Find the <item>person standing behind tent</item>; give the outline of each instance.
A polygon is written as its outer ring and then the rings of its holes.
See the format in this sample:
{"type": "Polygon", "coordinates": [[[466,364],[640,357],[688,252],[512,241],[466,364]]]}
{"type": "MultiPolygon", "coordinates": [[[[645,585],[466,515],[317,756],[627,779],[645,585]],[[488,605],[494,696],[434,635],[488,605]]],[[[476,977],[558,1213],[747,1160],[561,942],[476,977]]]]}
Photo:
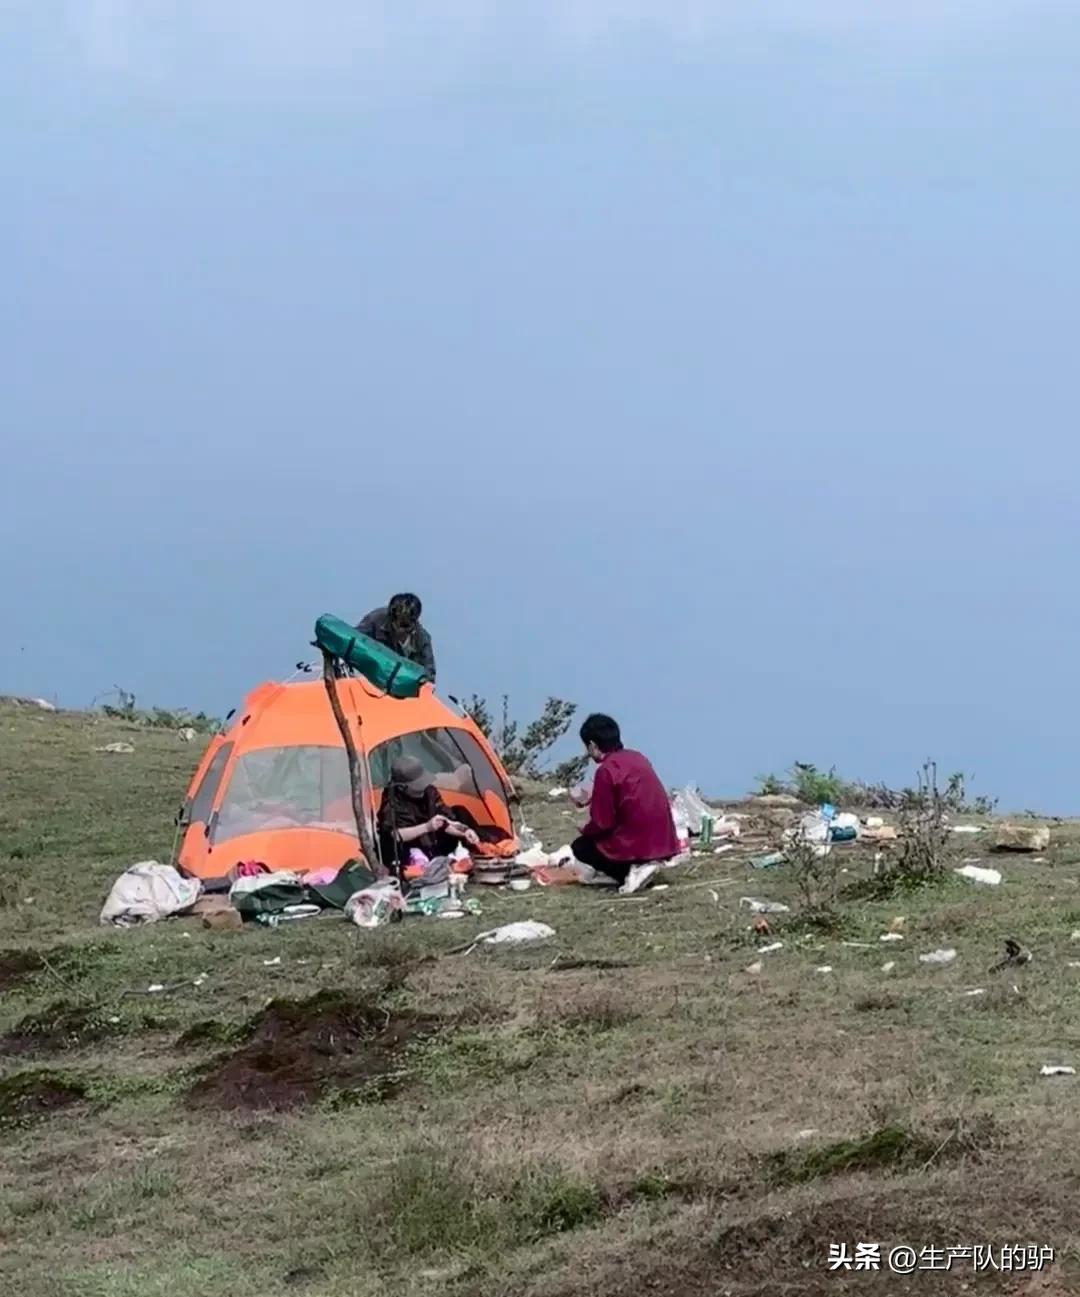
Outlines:
{"type": "Polygon", "coordinates": [[[422,606],[420,599],[413,593],[394,594],[387,606],[372,610],[355,626],[358,631],[422,667],[433,683],[437,675],[431,637],[420,621],[422,606]]]}
{"type": "Polygon", "coordinates": [[[609,716],[594,713],[581,726],[580,737],[597,768],[589,802],[590,818],[571,848],[576,859],[615,880],[623,894],[630,894],[652,882],[660,863],[678,855],[679,851],[667,792],[649,761],[639,752],[623,748],[619,725],[609,716]]]}

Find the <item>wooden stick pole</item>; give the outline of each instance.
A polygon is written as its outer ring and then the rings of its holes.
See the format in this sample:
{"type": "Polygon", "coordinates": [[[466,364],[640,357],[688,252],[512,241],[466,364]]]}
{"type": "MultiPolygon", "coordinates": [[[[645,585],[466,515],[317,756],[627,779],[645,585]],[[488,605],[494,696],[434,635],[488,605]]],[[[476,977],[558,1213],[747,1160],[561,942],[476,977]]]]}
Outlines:
{"type": "Polygon", "coordinates": [[[323,650],[323,680],[333,713],[346,750],[352,803],[359,841],[367,863],[377,877],[387,877],[388,872],[381,862],[372,833],[368,813],[361,762],[338,695],[336,670],[333,657],[323,650]]]}

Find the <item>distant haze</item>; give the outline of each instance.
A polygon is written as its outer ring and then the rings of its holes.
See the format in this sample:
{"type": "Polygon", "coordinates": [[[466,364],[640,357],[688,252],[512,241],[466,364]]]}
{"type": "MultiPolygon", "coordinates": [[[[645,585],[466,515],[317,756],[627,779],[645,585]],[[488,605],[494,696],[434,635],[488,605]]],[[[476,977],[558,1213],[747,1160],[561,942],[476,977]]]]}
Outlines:
{"type": "Polygon", "coordinates": [[[502,695],[526,718],[550,692],[615,714],[668,779],[733,793],[797,758],[902,785],[929,754],[1008,806],[1080,812],[1074,689],[1080,620],[1073,588],[1078,483],[1077,388],[1080,8],[1063,3],[796,0],[418,5],[211,0],[0,0],[0,233],[3,237],[0,692],[42,694],[79,706],[116,683],[151,703],[225,712],[253,684],[304,659],[320,612],[356,618],[399,588],[422,595],[446,693],[502,695]]]}

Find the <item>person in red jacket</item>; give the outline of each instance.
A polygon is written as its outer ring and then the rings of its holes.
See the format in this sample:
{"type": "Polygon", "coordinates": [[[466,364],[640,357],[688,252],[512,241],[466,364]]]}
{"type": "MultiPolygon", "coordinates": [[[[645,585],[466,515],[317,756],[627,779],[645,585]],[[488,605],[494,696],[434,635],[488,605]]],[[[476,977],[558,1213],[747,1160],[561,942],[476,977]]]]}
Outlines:
{"type": "Polygon", "coordinates": [[[620,883],[620,894],[632,894],[651,883],[661,863],[675,857],[679,851],[667,792],[649,761],[639,752],[623,747],[619,725],[609,716],[593,713],[581,726],[580,737],[591,759],[598,764],[589,805],[591,817],[572,846],[575,858],[620,883]]]}

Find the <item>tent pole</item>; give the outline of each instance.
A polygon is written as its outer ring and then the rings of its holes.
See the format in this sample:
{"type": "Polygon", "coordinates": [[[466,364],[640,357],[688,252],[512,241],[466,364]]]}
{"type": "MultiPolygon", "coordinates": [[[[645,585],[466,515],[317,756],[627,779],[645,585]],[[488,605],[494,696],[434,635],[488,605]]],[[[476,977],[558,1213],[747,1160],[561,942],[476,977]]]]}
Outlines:
{"type": "Polygon", "coordinates": [[[323,680],[333,713],[347,753],[352,805],[360,844],[367,863],[377,877],[387,877],[388,873],[377,852],[367,815],[365,792],[361,762],[338,695],[335,662],[331,655],[323,650],[323,680]]]}

